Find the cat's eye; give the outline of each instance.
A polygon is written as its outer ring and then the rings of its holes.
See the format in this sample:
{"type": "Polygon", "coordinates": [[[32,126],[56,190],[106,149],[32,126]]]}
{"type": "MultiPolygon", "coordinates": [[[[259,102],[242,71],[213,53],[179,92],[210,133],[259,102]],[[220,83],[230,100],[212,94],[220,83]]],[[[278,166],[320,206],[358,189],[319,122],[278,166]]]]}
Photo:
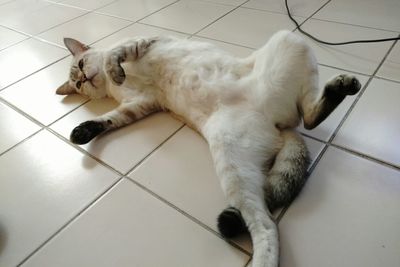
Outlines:
{"type": "Polygon", "coordinates": [[[78,66],[81,71],[83,70],[83,66],[84,64],[83,59],[80,59],[78,63],[78,66]]]}
{"type": "Polygon", "coordinates": [[[76,84],[76,86],[79,90],[80,88],[82,83],[80,82],[82,81],[78,81],[76,84]]]}

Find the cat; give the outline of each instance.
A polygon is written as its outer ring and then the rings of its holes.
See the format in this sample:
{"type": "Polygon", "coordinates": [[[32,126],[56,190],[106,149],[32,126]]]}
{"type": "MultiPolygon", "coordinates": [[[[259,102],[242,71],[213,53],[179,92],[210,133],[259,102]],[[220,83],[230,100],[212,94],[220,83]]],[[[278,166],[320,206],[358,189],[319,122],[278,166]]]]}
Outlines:
{"type": "Polygon", "coordinates": [[[322,89],[318,89],[318,66],[312,50],[301,37],[285,29],[274,34],[265,45],[245,58],[237,58],[208,43],[162,36],[150,38],[140,37],[131,38],[106,50],[92,48],[74,39],[65,38],[64,43],[73,56],[69,80],[56,90],[57,94],[65,95],[78,93],[94,98],[111,97],[120,103],[117,108],[92,120],[81,123],[71,131],[70,140],[76,144],[85,144],[100,134],[132,123],[154,112],[169,111],[201,134],[208,142],[217,174],[229,205],[218,217],[218,229],[223,237],[231,238],[245,231],[250,233],[253,245],[252,267],[277,267],[279,263],[279,248],[278,229],[270,213],[276,208],[288,204],[297,196],[305,182],[309,157],[305,143],[295,129],[303,119],[305,129],[312,129],[321,123],[343,100],[348,95],[355,95],[362,86],[356,77],[345,74],[338,75],[327,82],[322,89]]]}

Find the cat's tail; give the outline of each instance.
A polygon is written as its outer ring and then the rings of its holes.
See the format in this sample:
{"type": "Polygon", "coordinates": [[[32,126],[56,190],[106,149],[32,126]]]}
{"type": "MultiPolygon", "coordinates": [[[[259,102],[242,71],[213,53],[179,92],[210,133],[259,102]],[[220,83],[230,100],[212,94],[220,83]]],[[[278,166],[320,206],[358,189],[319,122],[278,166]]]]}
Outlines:
{"type": "MultiPolygon", "coordinates": [[[[308,151],[305,143],[301,136],[294,130],[285,130],[281,132],[283,140],[283,145],[276,157],[273,165],[267,175],[265,186],[265,197],[268,207],[271,212],[277,208],[288,204],[298,195],[307,178],[306,174],[309,161],[308,151]]],[[[246,225],[239,210],[232,207],[228,207],[218,216],[218,228],[221,234],[226,238],[231,238],[248,231],[246,225]]]]}

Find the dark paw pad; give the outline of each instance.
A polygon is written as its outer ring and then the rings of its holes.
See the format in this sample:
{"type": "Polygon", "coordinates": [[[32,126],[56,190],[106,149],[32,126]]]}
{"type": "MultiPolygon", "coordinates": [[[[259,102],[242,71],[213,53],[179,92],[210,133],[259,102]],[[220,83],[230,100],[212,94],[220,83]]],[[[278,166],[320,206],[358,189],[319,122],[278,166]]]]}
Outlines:
{"type": "Polygon", "coordinates": [[[87,143],[95,137],[106,130],[103,123],[102,122],[92,121],[86,121],[88,122],[81,123],[79,126],[75,127],[71,133],[70,138],[71,142],[75,143],[76,144],[85,144],[87,143]]]}
{"type": "Polygon", "coordinates": [[[247,228],[239,210],[235,208],[231,207],[226,209],[219,215],[218,220],[218,228],[223,237],[227,238],[231,238],[243,233],[247,232],[247,228]]]}

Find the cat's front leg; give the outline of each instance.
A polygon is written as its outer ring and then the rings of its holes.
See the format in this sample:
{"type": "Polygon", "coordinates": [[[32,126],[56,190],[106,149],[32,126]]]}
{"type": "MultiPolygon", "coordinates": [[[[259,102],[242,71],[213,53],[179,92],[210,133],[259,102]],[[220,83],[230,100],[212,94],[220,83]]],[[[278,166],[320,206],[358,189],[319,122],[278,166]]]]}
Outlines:
{"type": "Polygon", "coordinates": [[[149,48],[156,41],[155,37],[150,39],[145,39],[131,40],[118,46],[107,52],[106,59],[106,63],[105,67],[107,73],[111,79],[111,81],[117,85],[121,85],[125,80],[126,75],[124,70],[121,65],[122,63],[131,61],[135,61],[143,57],[149,48]]]}
{"type": "Polygon", "coordinates": [[[139,97],[132,101],[122,104],[115,109],[101,116],[89,121],[84,122],[74,128],[70,135],[70,139],[72,143],[81,145],[87,143],[100,134],[132,123],[152,113],[160,110],[160,107],[153,97],[139,97]]]}

